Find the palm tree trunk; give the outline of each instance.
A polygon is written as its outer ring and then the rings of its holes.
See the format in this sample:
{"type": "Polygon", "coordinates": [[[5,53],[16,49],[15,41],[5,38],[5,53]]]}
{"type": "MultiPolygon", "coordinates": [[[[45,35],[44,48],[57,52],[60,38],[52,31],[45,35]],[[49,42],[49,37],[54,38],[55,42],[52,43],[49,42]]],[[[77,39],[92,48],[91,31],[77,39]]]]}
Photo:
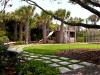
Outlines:
{"type": "Polygon", "coordinates": [[[14,27],[14,35],[16,41],[17,39],[17,22],[15,22],[14,27]]]}
{"type": "Polygon", "coordinates": [[[47,36],[46,32],[47,34],[45,22],[43,25],[43,44],[47,43],[46,42],[46,34],[47,36]]]}
{"type": "Polygon", "coordinates": [[[28,45],[29,35],[29,21],[30,20],[26,19],[25,26],[25,41],[28,45]]]}
{"type": "Polygon", "coordinates": [[[22,32],[24,32],[22,30],[23,26],[21,22],[20,24],[19,33],[19,41],[23,40],[22,32]]]}
{"type": "Polygon", "coordinates": [[[63,43],[63,22],[61,22],[60,30],[60,34],[59,43],[63,43]]]}
{"type": "MultiPolygon", "coordinates": [[[[49,31],[50,21],[48,20],[46,27],[47,31],[47,35],[48,37],[49,31]]],[[[48,39],[47,37],[46,41],[46,43],[48,39]]]]}

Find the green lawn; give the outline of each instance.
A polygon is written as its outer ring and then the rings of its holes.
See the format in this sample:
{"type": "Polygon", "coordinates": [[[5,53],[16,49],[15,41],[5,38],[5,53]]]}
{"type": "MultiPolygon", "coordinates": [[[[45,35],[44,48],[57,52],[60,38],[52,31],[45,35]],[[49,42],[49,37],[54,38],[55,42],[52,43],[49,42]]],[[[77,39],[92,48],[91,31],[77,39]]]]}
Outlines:
{"type": "Polygon", "coordinates": [[[38,45],[34,45],[26,47],[23,49],[25,51],[39,54],[54,54],[56,52],[64,50],[67,50],[79,48],[84,49],[82,48],[94,49],[98,49],[96,48],[100,49],[100,45],[94,44],[40,44],[38,45]]]}

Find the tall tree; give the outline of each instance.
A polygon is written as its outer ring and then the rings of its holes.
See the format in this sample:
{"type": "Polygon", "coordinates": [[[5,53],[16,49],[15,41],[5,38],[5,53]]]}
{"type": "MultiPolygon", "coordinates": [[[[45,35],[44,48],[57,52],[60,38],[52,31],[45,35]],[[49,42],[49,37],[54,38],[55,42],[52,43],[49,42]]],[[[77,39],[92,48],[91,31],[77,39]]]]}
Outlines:
{"type": "MultiPolygon", "coordinates": [[[[43,11],[41,13],[41,18],[40,16],[41,21],[40,19],[41,22],[43,34],[43,43],[45,44],[47,41],[47,37],[46,39],[47,33],[47,28],[49,28],[51,16],[47,14],[43,11]]],[[[53,12],[49,11],[47,11],[51,13],[53,12]]]]}
{"type": "Polygon", "coordinates": [[[70,14],[70,11],[66,12],[66,10],[64,9],[57,9],[59,10],[55,11],[55,15],[63,20],[61,23],[60,28],[59,43],[63,43],[63,30],[64,26],[63,21],[69,18],[70,14]]]}
{"type": "Polygon", "coordinates": [[[29,20],[32,16],[34,13],[35,7],[29,6],[23,6],[19,8],[22,9],[21,15],[22,14],[25,21],[24,25],[25,23],[25,42],[28,43],[29,43],[29,20]]]}

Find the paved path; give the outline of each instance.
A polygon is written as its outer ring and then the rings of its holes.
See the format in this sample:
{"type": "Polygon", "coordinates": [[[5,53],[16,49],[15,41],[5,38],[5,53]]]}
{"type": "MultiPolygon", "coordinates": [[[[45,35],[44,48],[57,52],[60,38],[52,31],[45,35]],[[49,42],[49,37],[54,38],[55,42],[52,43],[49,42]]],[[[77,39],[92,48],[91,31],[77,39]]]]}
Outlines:
{"type": "MultiPolygon", "coordinates": [[[[86,62],[82,62],[82,61],[75,60],[68,58],[51,55],[48,55],[36,54],[23,51],[21,54],[21,58],[23,58],[27,60],[33,60],[31,59],[37,60],[41,60],[46,63],[50,66],[54,67],[58,67],[60,72],[63,74],[69,72],[73,71],[74,70],[83,68],[89,66],[94,65],[94,64],[86,62]]],[[[9,50],[13,50],[13,51],[17,49],[20,53],[21,52],[23,47],[27,47],[25,46],[18,46],[20,47],[10,48],[9,49],[9,50]]],[[[19,60],[22,61],[24,60],[19,60]]]]}

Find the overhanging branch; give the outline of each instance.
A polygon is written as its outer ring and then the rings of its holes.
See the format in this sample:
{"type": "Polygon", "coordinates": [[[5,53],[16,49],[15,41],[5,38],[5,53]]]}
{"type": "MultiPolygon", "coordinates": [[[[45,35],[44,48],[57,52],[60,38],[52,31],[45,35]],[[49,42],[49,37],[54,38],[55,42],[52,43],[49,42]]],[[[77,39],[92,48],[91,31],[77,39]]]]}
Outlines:
{"type": "Polygon", "coordinates": [[[75,2],[84,8],[90,11],[90,12],[96,14],[99,18],[100,16],[100,12],[93,8],[87,5],[79,0],[71,0],[75,2]]]}
{"type": "MultiPolygon", "coordinates": [[[[3,4],[3,8],[0,12],[0,14],[3,10],[4,12],[5,7],[6,9],[7,3],[11,0],[5,0],[3,4]]],[[[3,0],[0,0],[0,2],[3,2],[3,0]]]]}
{"type": "Polygon", "coordinates": [[[100,4],[92,1],[90,0],[87,1],[94,6],[99,7],[100,7],[100,4]]]}

